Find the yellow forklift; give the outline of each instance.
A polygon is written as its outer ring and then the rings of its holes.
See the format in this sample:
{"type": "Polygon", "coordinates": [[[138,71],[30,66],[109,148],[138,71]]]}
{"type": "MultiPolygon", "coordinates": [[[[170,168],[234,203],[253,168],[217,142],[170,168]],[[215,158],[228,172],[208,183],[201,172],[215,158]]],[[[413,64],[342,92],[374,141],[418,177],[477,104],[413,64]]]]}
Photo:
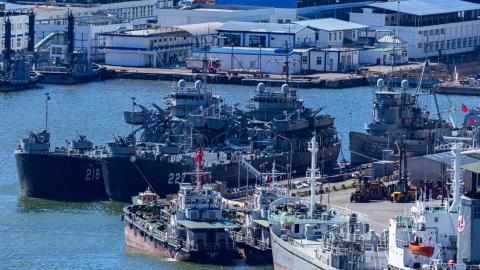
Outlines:
{"type": "Polygon", "coordinates": [[[415,200],[416,196],[416,189],[409,185],[408,181],[406,156],[406,150],[402,140],[401,144],[396,143],[399,151],[399,168],[398,183],[389,186],[390,194],[390,202],[411,202],[415,200]]]}

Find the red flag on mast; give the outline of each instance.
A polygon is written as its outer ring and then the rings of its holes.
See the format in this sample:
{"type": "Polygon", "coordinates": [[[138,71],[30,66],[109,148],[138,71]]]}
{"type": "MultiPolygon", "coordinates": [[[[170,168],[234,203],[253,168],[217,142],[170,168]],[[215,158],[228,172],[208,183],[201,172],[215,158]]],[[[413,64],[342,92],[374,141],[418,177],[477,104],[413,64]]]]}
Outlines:
{"type": "Polygon", "coordinates": [[[468,112],[468,107],[464,104],[462,102],[462,112],[464,113],[468,112]]]}

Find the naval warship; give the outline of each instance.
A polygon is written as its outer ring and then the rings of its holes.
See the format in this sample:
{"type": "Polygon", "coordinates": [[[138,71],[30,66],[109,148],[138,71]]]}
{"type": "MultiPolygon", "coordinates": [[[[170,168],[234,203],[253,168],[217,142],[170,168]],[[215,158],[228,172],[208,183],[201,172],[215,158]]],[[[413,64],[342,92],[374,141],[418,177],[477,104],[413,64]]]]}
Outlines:
{"type": "Polygon", "coordinates": [[[268,216],[269,221],[274,270],[290,270],[299,269],[312,270],[329,269],[333,270],[340,269],[344,270],[353,269],[385,269],[386,265],[385,248],[382,244],[382,237],[369,229],[369,224],[364,216],[358,213],[329,205],[318,203],[316,199],[316,178],[322,178],[316,163],[316,155],[319,149],[316,139],[312,138],[309,148],[312,154],[311,163],[311,169],[307,172],[307,176],[311,181],[311,193],[310,200],[293,197],[283,197],[271,203],[268,216]]]}
{"type": "Polygon", "coordinates": [[[403,82],[400,89],[394,88],[390,85],[385,85],[383,79],[379,79],[377,83],[378,90],[374,92],[373,109],[373,120],[365,126],[365,132],[349,132],[350,141],[351,163],[356,164],[366,163],[382,159],[382,153],[386,150],[392,150],[397,152],[395,142],[399,141],[403,138],[406,145],[407,152],[415,156],[423,155],[433,153],[435,145],[442,141],[443,136],[449,136],[452,134],[453,126],[442,119],[440,113],[438,113],[438,119],[433,119],[429,112],[422,109],[419,104],[419,97],[421,88],[418,86],[415,92],[410,92],[408,81],[403,82]]]}
{"type": "Polygon", "coordinates": [[[43,76],[43,82],[53,84],[73,84],[91,81],[99,79],[101,76],[103,71],[103,67],[92,63],[86,50],[74,50],[75,33],[74,32],[75,22],[73,14],[69,13],[67,17],[67,28],[66,41],[67,47],[65,57],[65,61],[59,58],[53,59],[48,59],[48,61],[37,61],[34,69],[43,76]]]}
{"type": "Polygon", "coordinates": [[[196,184],[184,184],[180,185],[179,191],[175,198],[169,201],[168,205],[156,203],[138,204],[125,207],[123,217],[124,221],[125,241],[127,245],[150,255],[164,258],[201,263],[230,264],[237,255],[235,243],[227,230],[234,225],[224,217],[223,212],[224,206],[221,195],[210,186],[203,184],[203,178],[207,173],[202,172],[199,167],[202,162],[201,151],[195,158],[196,164],[196,170],[189,175],[194,176],[196,184]]]}
{"type": "Polygon", "coordinates": [[[28,138],[22,139],[19,146],[14,150],[14,154],[21,188],[21,194],[25,196],[38,198],[67,201],[87,201],[105,199],[106,195],[102,174],[100,161],[96,158],[99,154],[100,150],[94,148],[93,143],[89,141],[83,136],[76,140],[69,141],[67,147],[60,147],[50,151],[50,133],[44,130],[38,133],[31,132],[28,138]]]}
{"type": "MultiPolygon", "coordinates": [[[[0,91],[11,91],[29,89],[37,86],[42,79],[42,77],[39,73],[31,72],[30,69],[30,61],[26,55],[14,54],[13,55],[11,47],[12,35],[11,31],[12,27],[10,20],[7,18],[4,25],[5,32],[4,39],[3,64],[3,69],[0,73],[0,91]]],[[[29,16],[29,23],[34,25],[34,16],[32,12],[29,16]],[[32,21],[32,16],[33,18],[33,24],[32,21]]],[[[32,27],[29,26],[29,39],[34,39],[32,37],[32,27]]],[[[27,52],[31,52],[31,42],[29,40],[27,52]]]]}
{"type": "MultiPolygon", "coordinates": [[[[286,104],[281,97],[277,97],[274,104],[265,107],[262,102],[272,103],[269,99],[264,99],[258,103],[261,107],[255,111],[267,110],[271,107],[275,107],[279,114],[269,122],[259,121],[248,117],[249,112],[244,113],[237,109],[216,103],[204,108],[200,103],[196,108],[188,106],[188,117],[182,119],[177,117],[184,114],[172,115],[157,106],[151,109],[145,108],[138,112],[124,112],[131,125],[133,116],[137,117],[134,124],[138,126],[129,137],[133,137],[136,133],[141,132],[140,141],[130,140],[112,144],[108,148],[108,154],[102,157],[102,165],[107,192],[112,200],[129,201],[132,196],[145,189],[150,182],[160,197],[178,189],[178,185],[183,178],[182,172],[192,168],[192,162],[195,151],[198,147],[205,147],[205,169],[211,172],[213,178],[226,182],[228,187],[237,187],[246,183],[248,178],[256,178],[262,168],[272,167],[273,161],[287,169],[289,177],[307,169],[310,157],[307,147],[308,139],[314,132],[321,143],[323,150],[318,156],[326,171],[335,167],[340,148],[334,125],[334,118],[328,115],[318,115],[319,111],[304,108],[301,100],[297,102],[296,110],[289,113],[280,109],[281,104],[286,104]]],[[[257,94],[268,96],[278,95],[276,91],[266,91],[262,83],[257,89],[257,94]]],[[[289,93],[285,98],[299,97],[285,85],[283,93],[288,89],[289,93]]]]}
{"type": "Polygon", "coordinates": [[[48,102],[50,98],[49,93],[45,94],[46,99],[45,128],[37,133],[30,132],[28,137],[20,140],[20,143],[14,151],[14,155],[21,189],[21,194],[25,196],[47,199],[67,201],[88,201],[102,199],[106,198],[105,186],[104,184],[101,165],[99,158],[103,148],[94,146],[92,142],[87,140],[85,136],[80,135],[78,140],[67,141],[67,147],[55,147],[52,151],[50,148],[50,134],[48,131],[48,102]]]}

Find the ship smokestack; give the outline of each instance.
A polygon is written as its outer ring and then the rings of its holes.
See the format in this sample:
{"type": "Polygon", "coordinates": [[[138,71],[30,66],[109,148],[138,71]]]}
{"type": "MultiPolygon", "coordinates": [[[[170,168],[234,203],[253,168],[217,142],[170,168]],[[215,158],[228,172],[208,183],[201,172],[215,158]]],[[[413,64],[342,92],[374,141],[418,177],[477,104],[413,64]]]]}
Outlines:
{"type": "Polygon", "coordinates": [[[35,15],[33,11],[29,13],[28,35],[28,39],[27,50],[29,52],[34,52],[35,42],[35,15]]]}
{"type": "Polygon", "coordinates": [[[73,14],[71,13],[69,13],[67,17],[68,22],[67,29],[67,53],[69,56],[70,60],[72,60],[74,49],[74,23],[75,23],[73,14]]]}
{"type": "Polygon", "coordinates": [[[5,22],[5,27],[4,46],[4,53],[3,51],[4,57],[4,61],[3,63],[5,72],[6,70],[7,72],[9,68],[9,64],[11,57],[11,23],[8,17],[7,20],[5,22]]]}

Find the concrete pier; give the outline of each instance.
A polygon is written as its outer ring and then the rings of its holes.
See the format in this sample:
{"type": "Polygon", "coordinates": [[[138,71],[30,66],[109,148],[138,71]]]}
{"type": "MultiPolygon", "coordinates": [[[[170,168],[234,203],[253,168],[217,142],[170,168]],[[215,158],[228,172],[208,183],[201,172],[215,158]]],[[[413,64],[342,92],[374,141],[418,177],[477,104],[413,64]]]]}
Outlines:
{"type": "MultiPolygon", "coordinates": [[[[199,73],[193,73],[187,69],[170,69],[148,68],[125,67],[115,66],[105,66],[105,71],[104,78],[109,79],[119,78],[151,80],[159,80],[176,81],[182,79],[189,81],[194,81],[202,78],[203,74],[199,73]]],[[[353,87],[366,86],[368,83],[365,77],[351,74],[341,73],[317,73],[319,74],[301,75],[294,75],[290,77],[290,83],[293,87],[300,88],[333,88],[337,89],[353,87]]],[[[275,87],[279,87],[284,83],[284,79],[282,75],[278,75],[264,74],[262,77],[249,75],[230,75],[225,73],[207,74],[209,83],[220,84],[227,84],[255,86],[261,82],[265,83],[269,86],[275,87]]]]}

